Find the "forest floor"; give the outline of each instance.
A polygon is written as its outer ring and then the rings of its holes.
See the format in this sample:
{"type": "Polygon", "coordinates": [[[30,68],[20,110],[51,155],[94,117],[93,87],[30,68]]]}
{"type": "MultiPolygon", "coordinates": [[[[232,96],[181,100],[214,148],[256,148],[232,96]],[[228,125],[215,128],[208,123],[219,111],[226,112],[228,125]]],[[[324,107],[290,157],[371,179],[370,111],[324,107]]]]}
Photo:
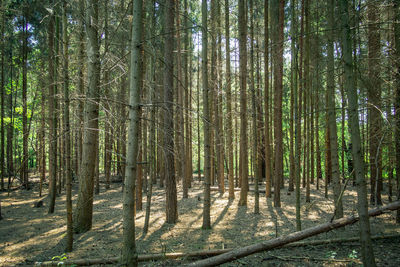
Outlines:
{"type": "MultiPolygon", "coordinates": [[[[178,196],[179,222],[175,225],[165,224],[165,197],[164,190],[155,185],[152,203],[149,230],[147,236],[142,235],[145,211],[137,211],[136,226],[137,248],[140,254],[179,252],[190,252],[202,250],[240,247],[295,232],[295,194],[287,195],[287,187],[281,191],[282,208],[274,208],[271,199],[266,199],[264,194],[260,194],[260,215],[253,214],[254,192],[249,192],[248,207],[238,207],[239,191],[234,201],[228,201],[228,192],[222,195],[216,191],[212,191],[211,230],[201,230],[203,197],[202,184],[196,180],[190,190],[189,199],[182,199],[182,190],[178,185],[178,196]]],[[[0,222],[0,266],[30,266],[37,262],[46,261],[63,254],[66,228],[65,194],[57,197],[55,214],[47,214],[47,203],[42,207],[33,209],[34,203],[39,200],[37,183],[32,190],[26,191],[21,189],[12,191],[8,197],[7,192],[0,192],[3,218],[0,222]]],[[[67,254],[68,259],[107,258],[120,255],[122,231],[122,204],[121,183],[111,183],[111,190],[105,191],[103,183],[100,194],[94,197],[93,226],[91,231],[74,236],[74,251],[67,254]]],[[[252,255],[223,266],[361,266],[359,242],[279,249],[252,255]]],[[[329,189],[329,198],[325,199],[322,187],[318,192],[312,184],[311,193],[311,203],[306,203],[303,195],[301,212],[303,229],[329,221],[333,212],[332,193],[329,189]]],[[[373,241],[378,266],[400,266],[400,238],[373,241]]],[[[388,213],[371,219],[371,235],[385,235],[400,233],[400,225],[395,224],[395,213],[388,213]]],[[[325,239],[358,236],[358,223],[307,239],[325,239]]],[[[354,187],[348,186],[343,197],[345,216],[356,214],[356,193],[354,187]]],[[[141,263],[142,266],[174,266],[186,263],[185,259],[141,263]]],[[[78,184],[74,183],[73,189],[75,206],[78,184]]],[[[385,194],[383,198],[384,203],[389,203],[385,194]]],[[[145,195],[142,206],[145,207],[145,195]]]]}

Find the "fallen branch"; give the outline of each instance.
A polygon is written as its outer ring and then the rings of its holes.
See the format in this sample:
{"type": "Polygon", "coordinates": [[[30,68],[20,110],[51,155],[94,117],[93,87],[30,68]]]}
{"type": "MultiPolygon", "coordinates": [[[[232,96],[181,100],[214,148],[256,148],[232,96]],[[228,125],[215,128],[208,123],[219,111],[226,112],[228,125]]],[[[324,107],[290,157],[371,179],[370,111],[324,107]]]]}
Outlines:
{"type": "MultiPolygon", "coordinates": [[[[211,257],[238,250],[240,249],[227,248],[229,249],[206,250],[186,253],[182,252],[172,253],[164,253],[140,255],[138,257],[138,261],[140,262],[171,259],[186,258],[190,259],[197,258],[204,258],[211,257]]],[[[289,247],[310,246],[326,244],[337,243],[354,242],[359,240],[359,237],[353,237],[351,238],[342,238],[318,240],[288,243],[287,244],[271,248],[289,247]]],[[[119,260],[119,256],[106,259],[89,259],[67,260],[62,262],[63,265],[71,265],[84,266],[104,264],[116,264],[119,260]]],[[[400,200],[382,208],[372,210],[369,212],[369,216],[377,216],[383,213],[387,210],[395,210],[400,207],[400,200]]],[[[34,266],[58,266],[61,261],[47,261],[45,262],[36,262],[34,266]]],[[[383,235],[370,237],[374,240],[400,237],[400,234],[393,234],[389,235],[383,235]]],[[[337,228],[356,222],[359,217],[347,217],[349,218],[355,218],[355,221],[335,228],[337,228]]],[[[264,243],[272,241],[277,239],[274,239],[263,242],[264,243]]],[[[330,223],[332,224],[336,223],[339,219],[330,223]]],[[[296,234],[302,232],[297,232],[290,235],[296,234]]],[[[321,226],[319,225],[309,229],[321,226]]],[[[330,228],[329,230],[336,229],[334,228],[330,228]]],[[[343,218],[340,220],[347,219],[343,218]]],[[[303,231],[309,230],[307,229],[303,231]]]]}
{"type": "MultiPolygon", "coordinates": [[[[229,252],[213,257],[188,264],[191,266],[215,266],[241,258],[258,252],[270,250],[274,248],[281,247],[286,244],[301,240],[315,235],[348,225],[353,224],[359,220],[359,216],[352,216],[339,219],[309,228],[302,231],[292,233],[288,235],[259,243],[235,249],[229,252]]],[[[368,216],[378,216],[388,210],[396,210],[400,208],[400,201],[397,201],[385,206],[368,211],[368,216]]]]}
{"type": "Polygon", "coordinates": [[[270,260],[270,258],[273,258],[278,259],[284,261],[302,260],[315,261],[319,261],[338,262],[352,262],[360,264],[362,263],[360,260],[356,259],[345,259],[325,258],[318,258],[302,256],[291,256],[289,257],[285,256],[269,255],[268,258],[262,260],[265,261],[270,260]]]}
{"type": "MultiPolygon", "coordinates": [[[[229,249],[208,250],[193,252],[185,253],[181,252],[173,253],[162,253],[154,254],[138,255],[138,261],[140,262],[160,260],[171,259],[185,258],[189,259],[210,257],[222,254],[233,250],[233,248],[227,248],[229,249]]],[[[304,242],[296,242],[288,244],[282,247],[290,247],[311,246],[327,244],[338,243],[354,242],[359,241],[359,237],[354,237],[350,238],[342,238],[306,241],[304,242]]],[[[87,259],[69,260],[63,261],[63,265],[71,265],[86,266],[100,264],[113,264],[118,263],[119,257],[113,257],[106,259],[87,259]]],[[[371,236],[371,240],[376,240],[394,238],[400,237],[400,234],[392,234],[390,235],[371,236]]],[[[47,261],[45,262],[36,262],[34,266],[57,266],[61,261],[47,261]]]]}

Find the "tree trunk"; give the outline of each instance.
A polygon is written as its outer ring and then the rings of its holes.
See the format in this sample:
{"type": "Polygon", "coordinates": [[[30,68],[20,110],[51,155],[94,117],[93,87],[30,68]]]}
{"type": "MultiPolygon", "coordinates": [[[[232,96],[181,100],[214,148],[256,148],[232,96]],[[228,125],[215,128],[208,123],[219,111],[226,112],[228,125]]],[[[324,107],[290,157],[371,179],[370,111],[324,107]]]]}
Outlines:
{"type": "MultiPolygon", "coordinates": [[[[49,192],[49,208],[48,213],[50,214],[54,212],[55,201],[56,195],[56,187],[57,165],[57,120],[56,109],[57,105],[56,92],[55,71],[56,66],[54,66],[55,60],[54,50],[55,20],[55,15],[50,13],[50,18],[48,26],[48,40],[49,54],[48,61],[49,95],[48,103],[49,125],[49,192]]],[[[54,4],[54,0],[50,0],[50,4],[54,4]]]]}
{"type": "Polygon", "coordinates": [[[269,9],[268,11],[269,1],[265,0],[264,3],[264,36],[265,40],[264,49],[264,98],[265,126],[264,130],[265,140],[265,168],[266,190],[266,197],[269,198],[271,197],[271,160],[270,137],[270,133],[269,135],[270,127],[270,123],[269,116],[270,118],[269,110],[270,106],[269,95],[269,44],[269,9]]]}
{"type": "Polygon", "coordinates": [[[229,5],[229,0],[225,0],[225,30],[226,42],[225,40],[226,47],[225,51],[226,55],[226,74],[225,72],[226,80],[226,86],[227,108],[226,130],[227,138],[228,162],[228,172],[229,194],[229,199],[233,200],[235,198],[234,189],[234,176],[233,153],[233,148],[232,115],[232,103],[231,80],[231,72],[230,49],[230,29],[229,12],[230,14],[229,5]]]}
{"type": "Polygon", "coordinates": [[[27,63],[28,47],[28,26],[26,10],[25,9],[23,20],[24,21],[23,26],[22,62],[23,67],[22,68],[22,73],[23,71],[22,77],[23,81],[22,82],[22,99],[23,111],[22,115],[23,133],[23,151],[22,172],[22,176],[21,178],[25,187],[25,189],[29,190],[28,169],[29,154],[28,153],[28,139],[29,135],[27,117],[27,67],[28,61],[27,63]]]}
{"type": "Polygon", "coordinates": [[[259,145],[257,123],[256,94],[254,72],[254,19],[253,4],[253,0],[249,0],[250,18],[250,79],[252,110],[252,122],[253,126],[252,130],[253,146],[253,162],[254,166],[253,171],[253,177],[255,177],[255,188],[254,213],[259,215],[259,191],[258,184],[260,180],[258,168],[258,155],[259,145]]]}
{"type": "Polygon", "coordinates": [[[203,118],[204,136],[204,193],[203,214],[203,218],[202,229],[211,229],[210,216],[211,201],[210,192],[211,177],[210,154],[210,124],[209,101],[208,72],[208,27],[207,23],[208,19],[207,10],[207,0],[202,0],[202,65],[202,80],[203,102],[203,110],[204,114],[203,118]]]}
{"type": "Polygon", "coordinates": [[[369,157],[371,188],[371,193],[370,200],[371,204],[382,205],[381,195],[382,185],[382,170],[381,145],[382,141],[381,96],[380,65],[380,47],[379,10],[378,3],[372,0],[368,0],[367,3],[368,29],[368,73],[369,81],[368,92],[369,112],[369,119],[368,117],[369,127],[370,144],[369,151],[369,157]]]}
{"type": "MultiPolygon", "coordinates": [[[[110,67],[106,65],[104,69],[104,83],[105,85],[104,90],[105,100],[104,107],[105,111],[104,134],[104,171],[106,184],[104,188],[109,189],[110,187],[111,168],[112,156],[112,137],[111,133],[112,129],[112,124],[111,120],[112,120],[110,100],[111,95],[111,91],[109,79],[110,73],[109,68],[110,67]]],[[[104,1],[105,8],[104,13],[105,11],[104,26],[104,52],[105,54],[109,53],[109,35],[108,18],[109,10],[108,12],[109,0],[104,1]]]]}
{"type": "MultiPolygon", "coordinates": [[[[393,2],[394,6],[395,18],[394,30],[395,48],[396,66],[395,64],[396,69],[395,74],[395,84],[396,88],[395,95],[395,113],[394,118],[396,127],[395,128],[395,155],[396,178],[397,182],[397,199],[400,200],[400,186],[399,188],[400,180],[400,22],[400,5],[399,1],[394,0],[393,2]]],[[[400,209],[397,210],[396,222],[400,224],[400,209]]]]}
{"type": "Polygon", "coordinates": [[[173,105],[174,107],[173,98],[173,81],[174,77],[173,64],[174,38],[174,32],[175,0],[167,0],[165,8],[166,13],[165,18],[165,29],[164,58],[165,63],[164,80],[164,110],[165,114],[164,119],[164,132],[165,168],[166,196],[166,222],[172,224],[176,223],[178,218],[177,201],[176,181],[174,165],[174,139],[173,126],[174,122],[173,105]]]}
{"type": "Polygon", "coordinates": [[[283,86],[282,79],[283,81],[283,36],[284,10],[284,0],[275,0],[271,2],[271,23],[274,27],[272,38],[272,42],[275,46],[273,49],[274,82],[274,131],[275,147],[274,190],[274,207],[281,207],[280,198],[280,188],[281,180],[283,180],[283,143],[282,120],[282,108],[283,86]]]}
{"type": "MultiPolygon", "coordinates": [[[[5,141],[5,135],[4,130],[5,132],[4,121],[5,110],[4,101],[5,96],[4,94],[5,90],[4,73],[4,64],[5,44],[4,34],[5,28],[5,12],[2,13],[1,32],[1,86],[0,84],[1,88],[0,87],[1,93],[1,127],[0,132],[1,130],[0,137],[0,161],[1,183],[1,187],[0,185],[1,190],[4,190],[4,186],[5,168],[4,169],[5,155],[4,147],[5,141]]],[[[5,4],[4,1],[1,1],[1,8],[5,8],[5,4]]],[[[0,209],[0,219],[1,217],[1,207],[0,209]]]]}
{"type": "Polygon", "coordinates": [[[121,262],[122,266],[137,266],[137,256],[135,240],[135,186],[137,171],[137,159],[139,147],[139,125],[140,99],[142,82],[140,73],[142,69],[141,64],[141,47],[143,27],[143,23],[142,19],[143,13],[143,0],[135,0],[132,7],[133,11],[132,33],[130,67],[130,83],[129,114],[129,125],[128,136],[127,153],[125,177],[123,196],[123,241],[121,253],[121,262]]]}
{"type": "Polygon", "coordinates": [[[352,41],[350,32],[348,4],[348,0],[339,0],[339,14],[341,14],[341,38],[344,64],[345,86],[347,93],[349,102],[348,106],[349,124],[352,146],[352,153],[354,161],[354,169],[356,176],[358,203],[358,212],[360,219],[360,231],[361,247],[363,264],[366,266],[376,266],[375,262],[370,233],[370,227],[368,215],[368,205],[366,184],[364,170],[363,156],[361,153],[361,143],[359,126],[358,107],[358,101],[357,90],[354,85],[354,80],[352,50],[352,41]]]}
{"type": "Polygon", "coordinates": [[[330,31],[328,35],[328,45],[327,49],[328,53],[327,55],[328,59],[327,70],[327,92],[328,96],[327,99],[328,125],[330,141],[330,147],[332,167],[332,177],[334,198],[335,208],[335,217],[339,218],[343,217],[343,208],[342,201],[340,196],[341,192],[340,176],[339,165],[337,137],[336,114],[335,96],[334,65],[334,27],[335,29],[334,20],[334,0],[330,0],[328,7],[328,20],[330,31]]]}
{"type": "Polygon", "coordinates": [[[98,106],[99,96],[100,70],[99,48],[98,37],[98,8],[97,1],[91,0],[86,0],[86,11],[85,22],[86,34],[88,38],[87,52],[88,62],[88,85],[85,102],[84,111],[84,131],[83,136],[82,159],[80,170],[79,186],[79,190],[75,215],[74,226],[75,232],[80,233],[90,230],[92,226],[93,202],[94,178],[95,173],[96,151],[98,136],[98,120],[99,110],[98,106]]]}
{"type": "Polygon", "coordinates": [[[239,64],[240,72],[239,76],[240,80],[240,146],[240,173],[241,187],[239,205],[242,206],[247,206],[248,178],[248,166],[247,123],[247,98],[246,94],[247,86],[246,78],[247,74],[247,31],[246,8],[244,0],[239,0],[239,14],[238,18],[239,28],[239,64]]]}
{"type": "Polygon", "coordinates": [[[292,60],[293,66],[291,66],[292,74],[294,105],[293,110],[294,108],[295,132],[295,169],[293,174],[296,186],[295,185],[296,193],[296,230],[299,231],[301,230],[301,225],[300,202],[300,171],[301,173],[300,164],[301,140],[301,124],[299,104],[298,91],[298,50],[295,44],[297,41],[295,37],[298,31],[297,28],[298,23],[296,10],[297,4],[297,0],[291,0],[291,13],[292,23],[291,28],[292,50],[292,60]]]}
{"type": "Polygon", "coordinates": [[[69,44],[67,28],[67,4],[66,0],[63,0],[62,5],[62,9],[63,43],[63,74],[64,100],[64,131],[65,147],[66,163],[65,167],[66,181],[66,199],[67,221],[67,243],[65,248],[66,252],[71,252],[73,245],[73,236],[72,213],[72,179],[71,156],[71,148],[70,131],[69,108],[70,104],[69,93],[69,80],[68,69],[69,59],[68,46],[69,44]]]}

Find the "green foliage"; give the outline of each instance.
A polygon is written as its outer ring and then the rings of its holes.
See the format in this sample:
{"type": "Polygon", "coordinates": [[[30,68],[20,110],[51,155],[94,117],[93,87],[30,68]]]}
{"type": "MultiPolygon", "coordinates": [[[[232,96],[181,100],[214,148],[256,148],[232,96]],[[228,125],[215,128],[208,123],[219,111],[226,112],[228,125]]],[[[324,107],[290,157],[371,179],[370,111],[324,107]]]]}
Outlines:
{"type": "Polygon", "coordinates": [[[57,265],[58,266],[63,266],[74,267],[78,265],[74,264],[67,265],[62,262],[68,259],[68,258],[66,254],[67,253],[63,253],[63,254],[59,256],[55,256],[50,259],[53,261],[59,261],[57,265]]]}
{"type": "Polygon", "coordinates": [[[354,249],[352,251],[348,256],[348,258],[355,259],[359,258],[358,257],[357,251],[354,249]]]}
{"type": "Polygon", "coordinates": [[[336,255],[337,257],[337,252],[335,251],[329,251],[326,253],[326,257],[331,259],[335,259],[336,255]]]}

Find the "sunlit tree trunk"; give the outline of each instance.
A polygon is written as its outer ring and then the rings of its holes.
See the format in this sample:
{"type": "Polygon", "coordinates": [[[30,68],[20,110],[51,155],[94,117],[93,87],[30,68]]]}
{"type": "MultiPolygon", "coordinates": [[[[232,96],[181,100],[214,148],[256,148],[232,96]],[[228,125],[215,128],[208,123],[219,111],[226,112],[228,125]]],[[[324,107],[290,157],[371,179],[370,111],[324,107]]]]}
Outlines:
{"type": "Polygon", "coordinates": [[[335,207],[335,217],[339,218],[343,217],[343,208],[342,201],[340,197],[341,189],[340,178],[339,161],[338,154],[337,133],[336,118],[335,91],[334,68],[334,46],[333,42],[334,30],[335,27],[334,22],[334,0],[329,0],[328,11],[328,23],[330,31],[328,35],[327,56],[327,89],[328,95],[327,99],[328,125],[330,141],[330,147],[332,167],[332,176],[333,188],[335,207]]]}
{"type": "Polygon", "coordinates": [[[174,37],[175,0],[167,0],[165,8],[166,14],[164,17],[165,21],[165,28],[166,36],[165,34],[164,53],[165,68],[164,75],[164,110],[165,114],[164,119],[164,139],[165,169],[166,197],[166,223],[176,223],[178,218],[177,202],[176,179],[174,167],[174,140],[173,125],[174,121],[173,106],[173,80],[174,76],[173,65],[174,37]]]}
{"type": "Polygon", "coordinates": [[[142,61],[141,57],[141,53],[143,25],[143,0],[133,0],[133,11],[132,32],[130,66],[130,83],[129,114],[129,126],[128,135],[125,183],[123,194],[123,234],[121,254],[121,266],[137,266],[137,255],[135,239],[135,186],[138,164],[137,159],[139,147],[139,131],[140,97],[142,89],[142,83],[140,74],[142,61]]]}
{"type": "Polygon", "coordinates": [[[84,110],[84,128],[83,137],[82,160],[80,169],[79,188],[76,210],[75,209],[74,229],[77,233],[89,231],[92,226],[93,204],[94,177],[95,175],[96,149],[98,137],[99,94],[100,76],[100,62],[99,53],[98,30],[98,8],[97,1],[91,0],[86,0],[85,28],[88,41],[87,49],[88,69],[88,85],[86,95],[84,110]]]}
{"type": "Polygon", "coordinates": [[[354,81],[355,77],[353,71],[352,44],[352,40],[350,32],[349,17],[348,4],[348,0],[339,0],[339,10],[341,25],[341,36],[345,81],[344,85],[347,90],[347,93],[349,102],[348,106],[349,124],[352,147],[352,153],[354,161],[354,168],[356,176],[358,203],[358,212],[360,219],[359,223],[360,229],[360,239],[363,264],[366,266],[376,266],[375,262],[370,233],[370,227],[368,213],[368,208],[367,191],[365,178],[363,157],[361,151],[361,143],[359,126],[358,107],[358,101],[357,90],[354,85],[354,81]]]}

